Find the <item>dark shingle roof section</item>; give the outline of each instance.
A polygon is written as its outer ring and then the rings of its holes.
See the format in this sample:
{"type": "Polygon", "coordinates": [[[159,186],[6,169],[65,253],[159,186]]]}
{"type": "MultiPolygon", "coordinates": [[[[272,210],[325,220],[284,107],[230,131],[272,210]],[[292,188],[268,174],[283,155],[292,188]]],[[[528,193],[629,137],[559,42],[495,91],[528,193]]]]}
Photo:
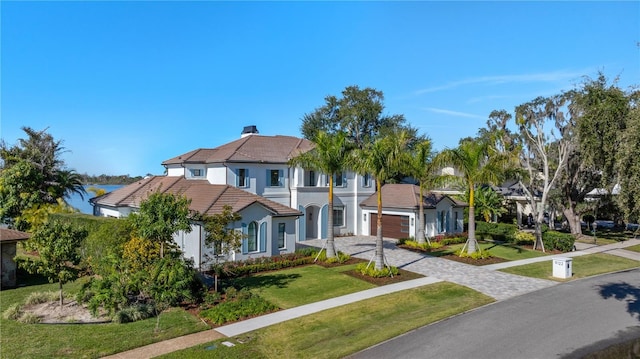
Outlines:
{"type": "Polygon", "coordinates": [[[126,207],[139,208],[140,203],[154,191],[159,191],[163,193],[171,193],[177,195],[183,195],[191,199],[190,210],[209,215],[222,212],[224,205],[230,205],[235,213],[254,204],[258,204],[270,211],[273,216],[297,216],[303,214],[297,210],[237,188],[226,185],[214,185],[205,180],[188,180],[183,177],[154,176],[118,189],[93,200],[94,204],[116,207],[126,207]]]}
{"type": "Polygon", "coordinates": [[[272,136],[250,135],[215,148],[211,149],[198,149],[170,159],[163,162],[162,165],[178,164],[185,163],[211,163],[234,162],[273,163],[286,163],[290,159],[313,148],[314,144],[310,141],[305,139],[289,136],[272,136]]]}
{"type": "Polygon", "coordinates": [[[24,232],[23,232],[16,230],[4,228],[0,228],[0,242],[12,242],[24,240],[30,238],[31,234],[24,232]]]}
{"type": "MultiPolygon", "coordinates": [[[[419,186],[411,184],[386,184],[381,188],[382,200],[382,204],[384,208],[408,209],[413,210],[419,208],[419,186]]],[[[425,209],[431,208],[435,208],[438,203],[445,198],[449,198],[458,207],[468,206],[469,205],[446,195],[430,192],[426,192],[423,197],[423,205],[425,209]]],[[[377,207],[377,193],[374,193],[360,204],[361,207],[377,207]]]]}

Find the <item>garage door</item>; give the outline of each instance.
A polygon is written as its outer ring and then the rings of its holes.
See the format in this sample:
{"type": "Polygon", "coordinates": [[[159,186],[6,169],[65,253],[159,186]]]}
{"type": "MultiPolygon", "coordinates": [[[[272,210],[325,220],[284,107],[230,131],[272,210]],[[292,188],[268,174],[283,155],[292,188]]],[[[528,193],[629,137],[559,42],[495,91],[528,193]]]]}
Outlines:
{"type": "MultiPolygon", "coordinates": [[[[382,214],[382,231],[383,237],[393,238],[397,239],[410,237],[409,230],[409,216],[391,215],[382,214]]],[[[374,213],[371,214],[370,234],[374,236],[377,234],[377,215],[374,213]]]]}

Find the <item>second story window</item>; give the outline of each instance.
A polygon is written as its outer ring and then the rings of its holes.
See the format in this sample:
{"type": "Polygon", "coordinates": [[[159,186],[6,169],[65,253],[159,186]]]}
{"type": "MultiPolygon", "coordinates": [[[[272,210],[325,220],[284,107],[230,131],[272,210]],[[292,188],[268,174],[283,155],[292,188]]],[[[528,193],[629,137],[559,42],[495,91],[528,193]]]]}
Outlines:
{"type": "Polygon", "coordinates": [[[203,170],[201,169],[190,169],[191,178],[192,177],[202,177],[203,175],[203,170]]]}
{"type": "MultiPolygon", "coordinates": [[[[344,173],[340,172],[337,172],[333,177],[333,186],[336,187],[345,187],[346,185],[346,178],[344,173]]],[[[328,186],[329,184],[329,175],[325,175],[325,185],[328,186]]]]}
{"type": "Polygon", "coordinates": [[[371,187],[372,184],[371,177],[369,174],[365,174],[364,176],[363,174],[363,187],[371,187]]]}
{"type": "Polygon", "coordinates": [[[277,170],[267,170],[267,186],[272,187],[283,187],[284,185],[284,172],[283,170],[279,170],[275,169],[277,170]]]}
{"type": "Polygon", "coordinates": [[[237,170],[236,176],[237,180],[237,187],[244,188],[249,187],[248,169],[241,168],[237,170]]]}
{"type": "Polygon", "coordinates": [[[316,186],[316,176],[314,171],[311,170],[307,172],[307,186],[313,187],[316,186]]]}

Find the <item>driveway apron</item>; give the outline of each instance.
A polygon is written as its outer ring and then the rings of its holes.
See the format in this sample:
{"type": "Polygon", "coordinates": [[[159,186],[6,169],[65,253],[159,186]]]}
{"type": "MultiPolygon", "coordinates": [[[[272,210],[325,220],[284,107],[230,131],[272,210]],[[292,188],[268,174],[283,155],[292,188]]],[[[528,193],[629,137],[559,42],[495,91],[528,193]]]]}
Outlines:
{"type": "MultiPolygon", "coordinates": [[[[394,244],[395,240],[385,239],[384,244],[384,253],[387,264],[406,270],[442,280],[451,282],[471,288],[492,297],[497,300],[503,300],[555,285],[558,282],[520,276],[487,269],[450,260],[430,256],[399,248],[394,244]]],[[[340,237],[335,239],[336,249],[357,258],[371,260],[375,252],[375,237],[360,236],[340,237]]],[[[308,240],[300,244],[318,247],[323,247],[324,240],[308,240]]]]}

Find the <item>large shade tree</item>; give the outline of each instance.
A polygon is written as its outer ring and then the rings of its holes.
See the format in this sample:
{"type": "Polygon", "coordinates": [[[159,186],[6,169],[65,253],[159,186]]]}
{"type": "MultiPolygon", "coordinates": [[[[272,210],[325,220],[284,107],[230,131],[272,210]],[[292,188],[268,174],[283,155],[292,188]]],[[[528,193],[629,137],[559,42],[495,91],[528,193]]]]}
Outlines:
{"type": "Polygon", "coordinates": [[[616,171],[619,177],[620,191],[616,197],[618,203],[625,215],[625,220],[639,223],[640,219],[640,92],[635,92],[630,95],[630,109],[627,119],[627,130],[622,134],[621,145],[617,156],[616,171]]]}
{"type": "Polygon", "coordinates": [[[328,177],[329,188],[328,195],[328,229],[326,248],[328,258],[336,257],[336,253],[334,241],[333,218],[334,196],[334,176],[346,169],[348,165],[349,152],[354,148],[352,144],[347,138],[347,134],[341,131],[331,134],[320,130],[312,139],[315,144],[314,148],[295,157],[290,160],[291,165],[298,165],[304,168],[316,170],[325,173],[328,177]]]}
{"type": "Polygon", "coordinates": [[[509,163],[509,157],[501,155],[496,152],[492,142],[481,138],[472,139],[466,138],[460,141],[458,147],[450,149],[445,149],[439,154],[442,162],[455,168],[461,174],[461,179],[468,191],[469,195],[468,239],[466,243],[467,253],[470,254],[475,253],[478,247],[475,232],[475,192],[478,186],[485,184],[496,184],[501,181],[509,163]]]}
{"type": "Polygon", "coordinates": [[[361,89],[357,86],[350,86],[343,89],[341,98],[331,95],[325,97],[325,104],[311,112],[304,115],[301,127],[301,133],[306,138],[312,140],[317,136],[318,132],[333,134],[340,132],[345,132],[349,140],[359,148],[361,148],[370,143],[380,134],[390,130],[405,129],[416,133],[414,129],[407,125],[403,115],[384,115],[384,96],[382,92],[372,88],[361,89]]]}
{"type": "Polygon", "coordinates": [[[522,143],[521,161],[526,171],[526,175],[522,177],[520,182],[530,204],[535,221],[535,229],[536,241],[533,249],[541,248],[544,252],[544,245],[542,241],[542,225],[544,218],[544,211],[551,192],[563,173],[567,159],[573,148],[571,117],[564,116],[564,111],[568,97],[567,93],[548,97],[539,97],[530,102],[520,105],[516,107],[516,119],[522,143]]]}
{"type": "Polygon", "coordinates": [[[355,150],[352,154],[352,166],[358,173],[365,174],[371,174],[376,183],[377,197],[377,226],[375,254],[375,269],[382,270],[385,265],[382,229],[382,202],[381,189],[382,185],[407,168],[409,160],[408,146],[412,139],[410,133],[404,130],[391,132],[383,136],[379,137],[373,142],[361,149],[355,150]]]}
{"type": "Polygon", "coordinates": [[[78,175],[75,171],[66,168],[62,155],[65,151],[61,140],[56,140],[46,130],[38,131],[28,127],[22,127],[27,137],[18,140],[17,144],[9,145],[5,141],[0,142],[0,217],[14,219],[18,228],[27,230],[28,224],[18,218],[24,210],[42,204],[50,204],[57,205],[59,199],[64,201],[67,195],[74,193],[84,195],[85,191],[78,175]]]}

